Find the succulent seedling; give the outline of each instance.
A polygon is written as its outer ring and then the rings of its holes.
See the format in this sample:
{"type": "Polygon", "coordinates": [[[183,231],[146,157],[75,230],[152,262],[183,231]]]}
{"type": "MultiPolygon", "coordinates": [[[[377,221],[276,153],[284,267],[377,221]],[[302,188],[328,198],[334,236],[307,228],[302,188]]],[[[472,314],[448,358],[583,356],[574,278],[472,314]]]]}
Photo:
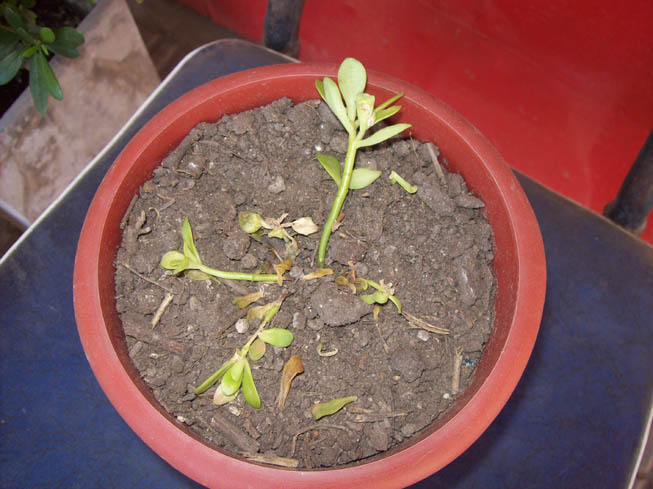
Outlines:
{"type": "Polygon", "coordinates": [[[234,400],[240,390],[248,404],[257,409],[261,407],[261,401],[254,383],[249,361],[257,361],[264,356],[267,344],[279,347],[288,347],[292,342],[294,338],[293,334],[285,328],[266,328],[273,318],[277,314],[286,295],[285,293],[276,301],[264,305],[251,308],[248,312],[248,320],[261,319],[260,324],[255,333],[250,337],[242,348],[236,349],[232,357],[223,364],[218,370],[195,389],[194,393],[198,395],[206,391],[219,380],[222,380],[213,398],[216,404],[225,404],[234,400]]]}
{"type": "Polygon", "coordinates": [[[197,279],[208,278],[211,276],[226,279],[265,282],[279,282],[280,277],[276,274],[262,274],[224,271],[212,268],[204,265],[195,246],[191,228],[188,218],[185,218],[181,231],[183,242],[183,253],[175,250],[169,251],[165,253],[161,260],[161,265],[165,268],[173,271],[177,274],[187,271],[195,274],[191,278],[197,279]],[[205,275],[198,275],[198,272],[205,275]]]}
{"type": "Polygon", "coordinates": [[[383,279],[378,282],[363,278],[358,275],[353,263],[349,262],[350,272],[346,274],[339,275],[336,279],[337,285],[346,286],[355,294],[368,290],[371,286],[375,291],[369,294],[360,295],[361,300],[368,304],[385,304],[390,300],[396,307],[400,314],[402,311],[401,302],[394,294],[394,290],[391,283],[386,284],[383,279]]]}
{"type": "Polygon", "coordinates": [[[380,171],[354,167],[357,150],[361,148],[376,145],[393,137],[410,127],[410,124],[401,123],[385,127],[365,138],[366,131],[379,122],[396,114],[402,107],[393,104],[404,94],[397,94],[375,108],[375,97],[364,92],[367,81],[366,70],[360,62],[352,58],[346,58],[341,64],[338,71],[337,83],[328,77],[315,81],[316,89],[348,133],[348,146],[343,168],[341,174],[341,165],[335,157],[328,155],[317,155],[318,160],[339,187],[323,229],[318,249],[317,264],[320,269],[324,267],[327,246],[334,223],[340,214],[349,190],[365,188],[378,178],[380,171]]]}

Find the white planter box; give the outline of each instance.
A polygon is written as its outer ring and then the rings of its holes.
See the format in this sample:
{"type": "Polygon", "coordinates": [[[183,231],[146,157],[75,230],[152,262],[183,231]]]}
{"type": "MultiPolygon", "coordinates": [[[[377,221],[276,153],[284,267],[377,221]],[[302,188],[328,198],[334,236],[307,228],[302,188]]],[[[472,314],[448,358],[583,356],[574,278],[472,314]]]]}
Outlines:
{"type": "Polygon", "coordinates": [[[51,99],[47,113],[43,117],[33,106],[30,91],[25,91],[0,120],[0,214],[24,225],[33,222],[83,168],[111,139],[161,81],[142,40],[125,0],[101,0],[77,28],[85,34],[86,41],[80,48],[81,56],[72,60],[60,56],[53,58],[50,64],[59,81],[64,93],[64,100],[60,102],[51,99]]]}

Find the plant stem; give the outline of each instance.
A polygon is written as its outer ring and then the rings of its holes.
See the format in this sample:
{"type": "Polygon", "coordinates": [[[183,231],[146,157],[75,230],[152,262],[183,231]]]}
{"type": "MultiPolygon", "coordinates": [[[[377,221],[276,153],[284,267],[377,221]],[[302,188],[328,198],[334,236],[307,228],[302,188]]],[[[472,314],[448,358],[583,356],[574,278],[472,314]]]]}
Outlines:
{"type": "Polygon", "coordinates": [[[357,143],[358,139],[354,133],[349,135],[348,148],[344,166],[343,173],[339,187],[330,212],[324,226],[318,250],[317,262],[318,268],[324,268],[326,251],[333,226],[341,211],[348,193],[355,162],[356,152],[358,148],[357,143]]]}
{"type": "Polygon", "coordinates": [[[207,274],[224,279],[249,281],[273,283],[278,281],[278,276],[275,274],[260,274],[240,272],[231,272],[215,269],[202,264],[197,265],[197,269],[207,274]]]}

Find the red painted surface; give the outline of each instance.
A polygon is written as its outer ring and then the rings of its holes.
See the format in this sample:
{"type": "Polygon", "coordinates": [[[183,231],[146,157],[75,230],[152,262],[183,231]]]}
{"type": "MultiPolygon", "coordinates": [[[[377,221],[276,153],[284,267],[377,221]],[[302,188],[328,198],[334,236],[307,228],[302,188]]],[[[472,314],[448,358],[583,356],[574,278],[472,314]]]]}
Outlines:
{"type": "MultiPolygon", "coordinates": [[[[398,3],[394,0],[306,0],[300,27],[301,61],[339,61],[347,55],[360,59],[366,66],[412,82],[453,106],[487,136],[512,167],[526,174],[550,188],[598,212],[612,200],[653,125],[653,1],[633,0],[628,2],[540,0],[526,2],[515,0],[416,0],[398,3]]],[[[214,22],[257,42],[261,40],[266,0],[181,0],[203,12],[209,11],[214,22]]],[[[653,223],[642,237],[653,244],[653,223]]]]}
{"type": "Polygon", "coordinates": [[[207,446],[161,408],[128,357],[123,327],[115,309],[114,262],[121,233],[120,222],[133,196],[166,154],[200,121],[216,121],[226,113],[241,112],[289,95],[296,102],[315,98],[315,79],[336,74],[337,65],[288,64],[251,70],[220,78],[193,90],[166,107],[136,134],[107,172],[89,208],[80,237],[75,262],[73,286],[76,322],[85,353],[102,389],[125,421],[154,451],[183,473],[209,487],[255,488],[378,488],[405,487],[440,469],[465,451],[483,432],[505,405],[523,372],[538,333],[546,286],[546,267],[542,240],[537,222],[526,197],[504,160],[482,135],[450,107],[421,90],[384,75],[369,73],[368,91],[383,100],[400,91],[405,92],[399,119],[412,121],[411,132],[418,138],[436,137],[453,170],[463,175],[469,187],[486,202],[488,218],[493,228],[496,247],[494,270],[497,278],[496,315],[494,332],[471,384],[445,415],[408,443],[361,464],[332,470],[292,471],[249,463],[207,446]]]}

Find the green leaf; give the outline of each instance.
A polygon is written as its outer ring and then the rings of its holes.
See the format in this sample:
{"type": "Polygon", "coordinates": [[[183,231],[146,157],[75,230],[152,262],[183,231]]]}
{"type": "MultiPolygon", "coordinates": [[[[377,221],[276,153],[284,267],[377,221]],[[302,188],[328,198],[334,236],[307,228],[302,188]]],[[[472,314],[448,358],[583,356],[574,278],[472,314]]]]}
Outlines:
{"type": "MultiPolygon", "coordinates": [[[[41,61],[41,58],[45,59],[42,53],[40,51],[39,53],[27,59],[26,64],[29,70],[29,79],[30,89],[35,107],[42,115],[46,112],[48,105],[48,88],[45,79],[45,75],[41,61]]],[[[47,66],[47,61],[45,63],[47,66]]]]}
{"type": "Polygon", "coordinates": [[[67,27],[56,29],[55,34],[56,37],[54,42],[48,44],[49,48],[58,54],[71,58],[79,57],[80,53],[76,48],[85,41],[83,35],[74,29],[67,27]]]}
{"type": "Polygon", "coordinates": [[[39,32],[41,40],[46,43],[51,43],[55,41],[55,35],[51,28],[46,27],[42,27],[39,32]]]}
{"type": "Polygon", "coordinates": [[[402,124],[397,124],[383,128],[378,131],[370,136],[356,143],[358,148],[370,146],[378,144],[400,133],[405,130],[411,126],[410,124],[400,123],[402,124]]]}
{"type": "Polygon", "coordinates": [[[379,111],[375,111],[376,117],[375,124],[381,121],[394,115],[401,110],[401,106],[393,106],[386,109],[379,111]]]}
{"type": "Polygon", "coordinates": [[[317,154],[316,157],[319,162],[335,182],[339,187],[341,180],[341,168],[340,163],[337,158],[331,155],[321,154],[317,154]]]}
{"type": "Polygon", "coordinates": [[[261,406],[261,401],[255,386],[250,368],[249,363],[246,362],[243,376],[242,385],[242,390],[243,396],[248,404],[254,408],[259,409],[261,406]]]}
{"type": "Polygon", "coordinates": [[[387,107],[388,107],[404,95],[403,93],[399,93],[390,98],[378,106],[376,107],[375,112],[379,112],[383,110],[387,107]]]}
{"type": "Polygon", "coordinates": [[[346,110],[336,83],[326,76],[323,81],[325,94],[325,99],[327,104],[349,134],[353,134],[354,128],[351,121],[348,119],[346,110]]]}
{"type": "Polygon", "coordinates": [[[195,246],[191,227],[188,218],[186,217],[182,226],[181,232],[183,243],[184,255],[197,264],[201,264],[202,263],[197,250],[195,246]]]}
{"type": "Polygon", "coordinates": [[[39,45],[31,45],[23,51],[23,57],[28,58],[34,54],[39,48],[39,45]]]}
{"type": "Polygon", "coordinates": [[[39,51],[33,56],[37,59],[37,63],[44,79],[48,91],[50,95],[57,100],[63,100],[63,93],[60,86],[43,53],[39,51]]]}
{"type": "Polygon", "coordinates": [[[16,30],[20,28],[25,29],[25,25],[21,17],[14,7],[9,5],[5,5],[3,10],[4,16],[7,22],[10,26],[16,30]]]}
{"type": "Polygon", "coordinates": [[[204,392],[217,382],[224,374],[228,369],[232,367],[235,362],[235,359],[231,359],[226,362],[213,374],[207,379],[198,387],[194,390],[194,394],[197,395],[201,394],[204,392]]]}
{"type": "Polygon", "coordinates": [[[324,85],[322,80],[317,79],[315,82],[315,86],[322,99],[326,102],[326,98],[324,89],[324,85]]]}
{"type": "Polygon", "coordinates": [[[408,193],[413,194],[417,192],[418,188],[416,185],[412,185],[409,183],[393,170],[390,175],[389,178],[392,182],[398,184],[408,193]]]}
{"type": "Polygon", "coordinates": [[[162,267],[170,270],[174,270],[174,273],[177,274],[183,271],[187,268],[188,264],[188,258],[183,254],[177,251],[173,250],[174,251],[169,251],[163,255],[160,263],[162,267]]]}
{"type": "Polygon", "coordinates": [[[362,137],[366,130],[375,123],[375,118],[373,117],[374,111],[374,104],[375,100],[374,96],[364,93],[362,93],[357,95],[355,103],[356,103],[356,111],[359,124],[359,137],[362,137]]]}
{"type": "Polygon", "coordinates": [[[346,58],[341,64],[338,71],[338,85],[346,104],[347,110],[347,116],[349,120],[354,120],[356,113],[356,97],[364,91],[366,83],[366,71],[362,64],[357,60],[353,58],[346,58]]]}
{"type": "Polygon", "coordinates": [[[245,232],[249,234],[256,233],[262,226],[265,220],[258,214],[253,212],[246,211],[240,212],[238,217],[239,221],[240,228],[245,232]]]}
{"type": "Polygon", "coordinates": [[[261,340],[260,338],[256,338],[251,345],[248,354],[250,359],[255,362],[259,360],[259,359],[263,357],[266,351],[266,343],[261,340]]]}
{"type": "Polygon", "coordinates": [[[34,8],[36,4],[36,0],[21,0],[21,4],[23,8],[29,9],[34,8]]]}
{"type": "Polygon", "coordinates": [[[377,290],[371,294],[368,294],[361,296],[361,299],[367,304],[371,305],[375,303],[382,304],[386,304],[389,298],[389,293],[380,291],[377,290]]]}
{"type": "Polygon", "coordinates": [[[13,79],[23,63],[24,59],[23,53],[19,50],[13,50],[0,60],[0,85],[4,85],[13,79]]]}
{"type": "Polygon", "coordinates": [[[311,411],[313,416],[316,421],[325,416],[333,414],[337,412],[341,409],[346,405],[357,400],[357,396],[351,396],[349,397],[339,398],[331,400],[326,402],[322,402],[314,405],[311,411]]]}
{"type": "Polygon", "coordinates": [[[389,299],[396,307],[399,313],[401,314],[402,308],[401,303],[398,298],[397,299],[394,295],[390,295],[389,298],[389,299]]]}
{"type": "Polygon", "coordinates": [[[24,42],[29,45],[34,44],[35,41],[24,28],[20,27],[19,27],[15,29],[17,34],[23,42],[24,42]]]}
{"type": "Polygon", "coordinates": [[[0,58],[4,57],[13,47],[16,42],[20,39],[18,35],[14,32],[6,28],[0,27],[0,58]]]}
{"type": "Polygon", "coordinates": [[[246,361],[245,358],[240,358],[230,368],[223,377],[220,388],[225,396],[232,396],[240,389],[242,381],[243,373],[246,361]]]}
{"type": "Polygon", "coordinates": [[[365,168],[357,168],[353,170],[349,188],[355,190],[362,189],[368,186],[374,182],[381,175],[381,171],[365,168]]]}
{"type": "Polygon", "coordinates": [[[67,46],[72,47],[76,47],[84,43],[85,39],[83,34],[75,29],[70,27],[62,27],[55,30],[56,41],[60,42],[67,46]]]}
{"type": "Polygon", "coordinates": [[[259,338],[263,341],[274,346],[281,347],[285,347],[289,346],[292,342],[294,338],[293,334],[286,329],[280,328],[270,328],[259,333],[259,338]]]}

